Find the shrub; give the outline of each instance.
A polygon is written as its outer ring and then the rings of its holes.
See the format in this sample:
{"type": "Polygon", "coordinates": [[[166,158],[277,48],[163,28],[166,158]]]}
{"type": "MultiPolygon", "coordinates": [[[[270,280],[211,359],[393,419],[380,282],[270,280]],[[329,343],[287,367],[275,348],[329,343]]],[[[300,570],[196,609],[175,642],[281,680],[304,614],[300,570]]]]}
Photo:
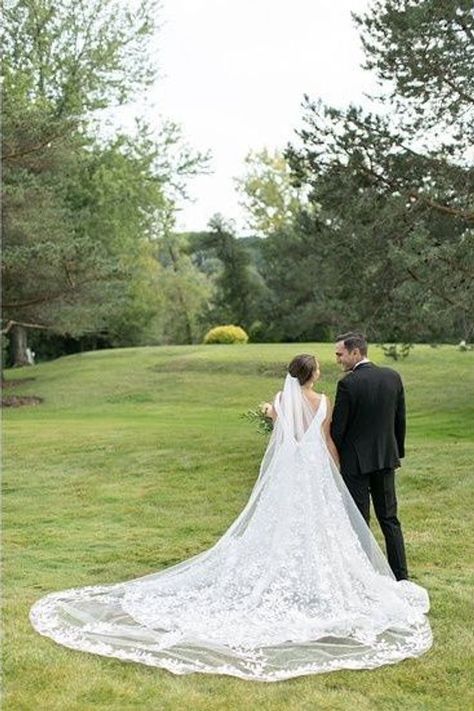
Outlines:
{"type": "Polygon", "coordinates": [[[226,325],[224,326],[218,326],[211,329],[204,337],[204,343],[209,344],[224,344],[243,343],[247,343],[249,338],[246,332],[241,327],[232,325],[226,325]]]}
{"type": "Polygon", "coordinates": [[[392,359],[397,360],[406,358],[409,354],[411,349],[413,348],[413,344],[405,343],[400,344],[396,344],[384,345],[381,346],[385,356],[392,359]]]}

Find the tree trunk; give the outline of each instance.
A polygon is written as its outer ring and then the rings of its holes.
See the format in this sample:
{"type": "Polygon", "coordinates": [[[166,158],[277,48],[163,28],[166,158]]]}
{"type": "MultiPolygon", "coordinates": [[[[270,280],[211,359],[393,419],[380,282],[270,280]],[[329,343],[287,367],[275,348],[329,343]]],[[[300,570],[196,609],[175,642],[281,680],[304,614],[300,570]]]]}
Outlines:
{"type": "Polygon", "coordinates": [[[14,325],[10,332],[10,343],[12,359],[14,367],[21,367],[30,364],[27,355],[27,330],[24,326],[18,325],[14,325]]]}

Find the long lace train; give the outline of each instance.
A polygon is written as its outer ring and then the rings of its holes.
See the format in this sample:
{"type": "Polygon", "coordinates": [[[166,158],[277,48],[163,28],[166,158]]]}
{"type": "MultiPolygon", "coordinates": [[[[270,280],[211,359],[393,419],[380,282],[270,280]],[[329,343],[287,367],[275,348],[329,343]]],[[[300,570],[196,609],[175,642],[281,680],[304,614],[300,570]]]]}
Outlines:
{"type": "Polygon", "coordinates": [[[67,647],[168,669],[177,674],[196,672],[227,674],[260,681],[275,681],[300,675],[346,668],[371,668],[420,655],[432,645],[431,629],[425,614],[429,608],[428,592],[410,581],[396,581],[378,545],[353,502],[326,447],[320,428],[327,411],[324,395],[316,415],[309,412],[293,379],[288,379],[276,405],[279,416],[250,499],[241,514],[212,548],[176,565],[144,577],[111,585],[82,587],[49,594],[34,604],[29,615],[35,630],[67,647]]]}

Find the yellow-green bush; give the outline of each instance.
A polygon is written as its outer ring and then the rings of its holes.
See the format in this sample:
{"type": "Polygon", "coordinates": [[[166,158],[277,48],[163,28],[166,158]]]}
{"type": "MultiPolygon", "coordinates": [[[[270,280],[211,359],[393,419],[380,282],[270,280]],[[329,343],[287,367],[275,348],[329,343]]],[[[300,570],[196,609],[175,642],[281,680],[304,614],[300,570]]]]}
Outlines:
{"type": "Polygon", "coordinates": [[[249,338],[246,332],[241,327],[233,325],[216,326],[207,332],[204,338],[204,343],[209,344],[224,344],[243,343],[247,343],[249,338]]]}

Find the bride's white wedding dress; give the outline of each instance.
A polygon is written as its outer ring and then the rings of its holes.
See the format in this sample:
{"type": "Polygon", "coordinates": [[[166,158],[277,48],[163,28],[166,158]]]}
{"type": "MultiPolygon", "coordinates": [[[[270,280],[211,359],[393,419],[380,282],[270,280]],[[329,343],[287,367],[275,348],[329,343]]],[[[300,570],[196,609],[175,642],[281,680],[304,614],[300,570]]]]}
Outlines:
{"type": "Polygon", "coordinates": [[[396,581],[381,551],[346,488],[326,446],[321,426],[328,410],[324,395],[315,414],[295,378],[287,376],[283,392],[274,401],[278,417],[254,487],[245,509],[212,548],[162,571],[118,584],[78,588],[49,594],[31,608],[30,619],[36,630],[66,647],[167,669],[177,674],[196,672],[226,674],[257,681],[276,681],[301,675],[343,669],[367,669],[418,656],[433,644],[428,618],[429,600],[425,589],[409,581],[396,581]]]}

